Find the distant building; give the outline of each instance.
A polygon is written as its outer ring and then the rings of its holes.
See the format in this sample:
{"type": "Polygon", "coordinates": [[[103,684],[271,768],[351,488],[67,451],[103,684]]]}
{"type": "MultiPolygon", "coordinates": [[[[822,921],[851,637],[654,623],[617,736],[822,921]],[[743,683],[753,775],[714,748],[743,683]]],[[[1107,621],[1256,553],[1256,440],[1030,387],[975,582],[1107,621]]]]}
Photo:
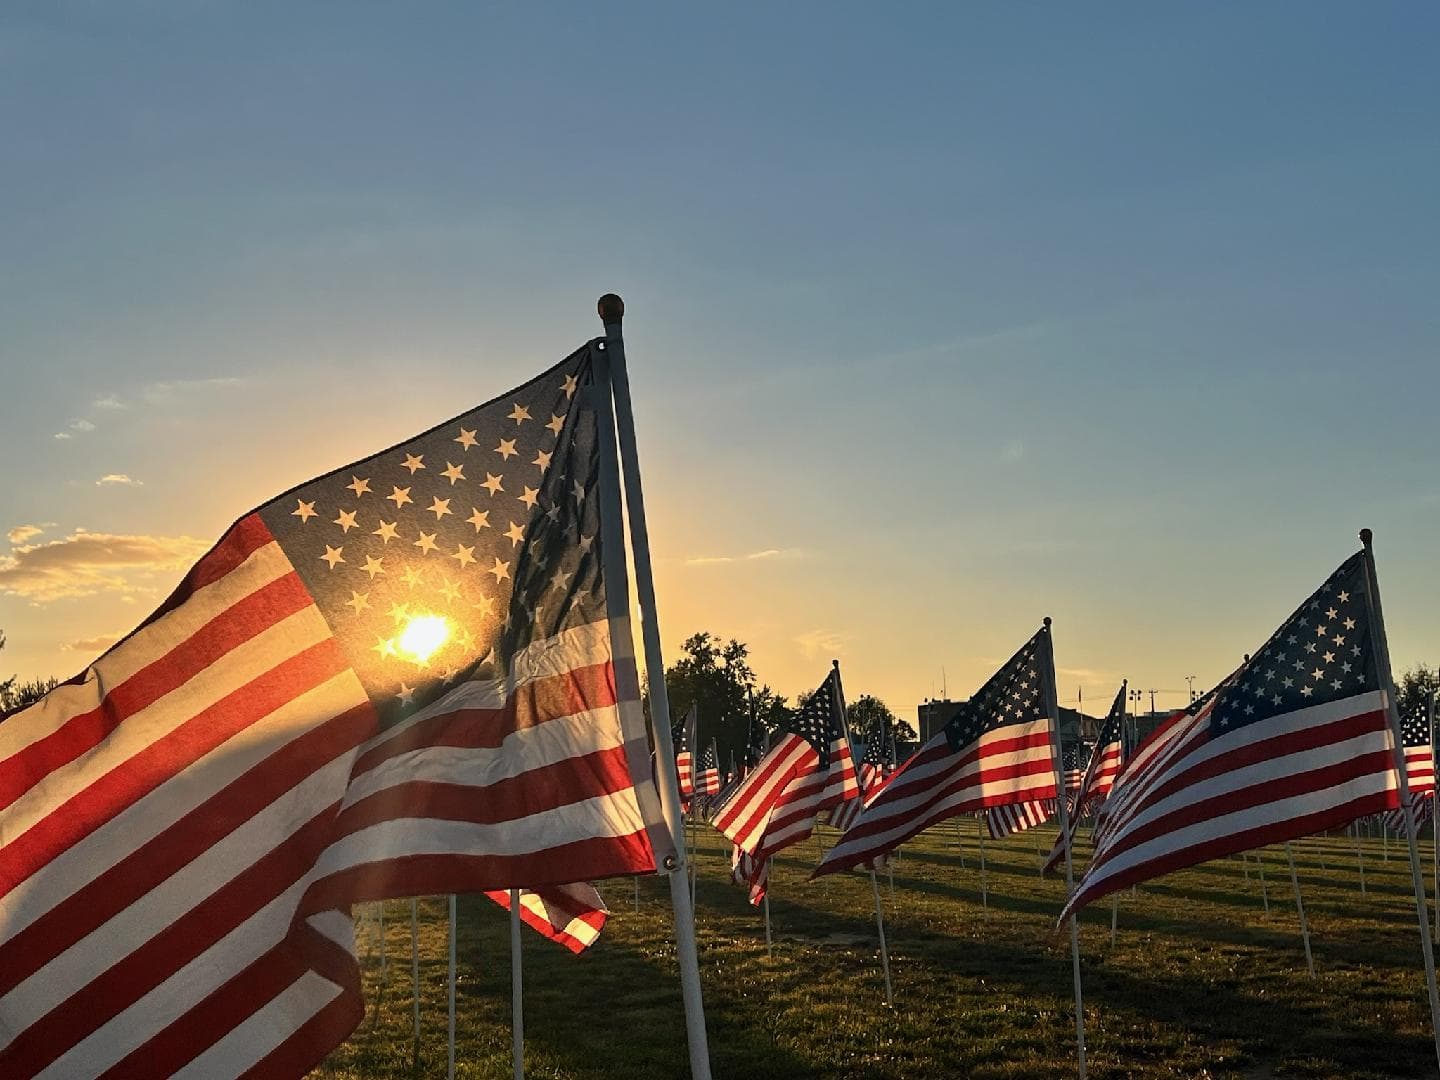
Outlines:
{"type": "MultiPolygon", "coordinates": [[[[966,703],[962,701],[952,701],[948,699],[935,699],[922,702],[917,708],[919,738],[922,745],[947,724],[966,703]]],[[[1081,739],[1092,742],[1097,736],[1103,720],[1062,706],[1058,708],[1060,733],[1062,745],[1081,739]]]]}

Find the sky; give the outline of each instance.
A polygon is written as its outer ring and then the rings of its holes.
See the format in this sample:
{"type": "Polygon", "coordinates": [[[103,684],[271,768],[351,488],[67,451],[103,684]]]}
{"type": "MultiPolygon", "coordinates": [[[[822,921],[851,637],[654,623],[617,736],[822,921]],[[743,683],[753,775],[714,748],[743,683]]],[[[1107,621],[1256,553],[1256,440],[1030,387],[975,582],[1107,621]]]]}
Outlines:
{"type": "Polygon", "coordinates": [[[905,717],[926,697],[970,694],[1047,616],[1053,616],[1061,701],[1108,701],[1122,676],[1174,706],[1252,652],[1372,529],[1394,666],[1440,661],[1440,303],[1440,8],[1423,4],[909,4],[692,5],[150,3],[10,3],[0,15],[0,622],[9,639],[0,672],[68,677],[143,618],[233,519],[298,482],[405,438],[525,380],[600,332],[595,297],[621,292],[665,650],[701,629],[748,642],[758,676],[788,696],[813,687],[838,657],[849,697],[874,692],[905,717]]]}

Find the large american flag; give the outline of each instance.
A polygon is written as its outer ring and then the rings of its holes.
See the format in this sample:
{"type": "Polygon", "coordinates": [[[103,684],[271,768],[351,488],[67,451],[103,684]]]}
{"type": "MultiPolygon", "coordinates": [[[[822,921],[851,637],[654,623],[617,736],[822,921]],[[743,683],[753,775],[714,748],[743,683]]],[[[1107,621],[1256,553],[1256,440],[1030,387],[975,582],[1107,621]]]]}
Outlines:
{"type": "Polygon", "coordinates": [[[1056,798],[1056,769],[1046,705],[1047,690],[1055,685],[1048,629],[1042,628],[959,710],[949,723],[899,768],[825,857],[813,876],[837,872],[881,856],[933,824],[958,815],[999,806],[1049,800],[1056,798]]]}
{"type": "Polygon", "coordinates": [[[759,764],[747,776],[716,815],[715,827],[752,858],[758,868],[775,853],[811,836],[817,814],[858,795],[855,767],[845,724],[843,698],[837,666],[788,723],[759,764]]]}
{"type": "MultiPolygon", "coordinates": [[[[159,610],[78,677],[0,725],[0,1075],[14,1077],[302,1075],[345,1037],[363,1015],[350,904],[388,897],[562,885],[610,875],[649,872],[673,850],[651,775],[628,620],[626,580],[605,574],[624,560],[619,521],[601,520],[602,450],[596,416],[610,407],[608,389],[592,378],[592,342],[525,386],[402,444],[304,484],[238,520],[159,610]]],[[[581,940],[604,912],[585,888],[544,891],[526,910],[556,938],[581,940]]]]}
{"type": "Polygon", "coordinates": [[[1112,792],[1090,865],[1062,917],[1119,888],[1225,855],[1310,835],[1398,805],[1397,778],[1384,689],[1376,665],[1366,554],[1362,551],[1349,558],[1275,633],[1256,654],[1206,698],[1153,735],[1144,769],[1112,792]]]}

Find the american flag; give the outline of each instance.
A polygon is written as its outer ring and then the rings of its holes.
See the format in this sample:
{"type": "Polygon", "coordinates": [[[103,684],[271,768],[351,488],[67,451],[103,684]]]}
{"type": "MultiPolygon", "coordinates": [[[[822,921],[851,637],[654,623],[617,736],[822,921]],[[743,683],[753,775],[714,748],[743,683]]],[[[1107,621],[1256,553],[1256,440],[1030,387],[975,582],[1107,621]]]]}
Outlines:
{"type": "Polygon", "coordinates": [[[702,756],[700,768],[695,788],[697,795],[707,797],[716,795],[721,789],[717,747],[713,739],[702,756]]]}
{"type": "Polygon", "coordinates": [[[1012,803],[990,808],[984,812],[987,828],[992,838],[998,840],[1044,823],[1054,814],[1057,808],[1056,799],[1030,800],[1020,803],[1012,803]]]}
{"type": "MultiPolygon", "coordinates": [[[[605,569],[624,565],[619,521],[601,520],[601,410],[610,410],[608,389],[592,376],[592,343],[519,389],[386,451],[306,483],[237,521],[159,610],[78,677],[0,726],[0,1076],[302,1075],[343,1039],[363,1015],[350,904],[389,897],[563,885],[603,876],[649,872],[673,850],[651,775],[627,614],[628,584],[605,569]]],[[[592,927],[604,912],[591,891],[541,891],[539,919],[561,940],[578,917],[592,927]]]]}
{"type": "Polygon", "coordinates": [[[758,865],[776,852],[811,836],[817,814],[857,795],[858,791],[855,769],[845,724],[843,699],[838,668],[832,670],[814,694],[804,703],[758,765],[747,776],[716,815],[716,828],[736,845],[753,856],[758,865]]]}
{"type": "Polygon", "coordinates": [[[933,824],[958,815],[999,806],[1053,800],[1056,796],[1056,772],[1046,700],[1054,685],[1048,630],[1043,627],[960,709],[952,720],[899,768],[822,861],[814,876],[837,872],[881,856],[933,824]]]}
{"type": "Polygon", "coordinates": [[[688,800],[694,793],[694,776],[692,744],[698,714],[696,705],[692,704],[680,723],[672,728],[672,739],[675,750],[680,793],[683,799],[688,800]]]}
{"type": "MultiPolygon", "coordinates": [[[[1070,834],[1072,841],[1079,821],[1089,810],[1099,807],[1113,788],[1123,760],[1123,731],[1128,683],[1122,682],[1091,751],[1085,775],[1078,788],[1079,794],[1069,818],[1070,834]]],[[[1057,837],[1042,869],[1042,873],[1048,872],[1058,866],[1064,859],[1064,835],[1057,837]]]]}
{"type": "Polygon", "coordinates": [[[1423,710],[1413,712],[1402,720],[1401,731],[1406,761],[1409,790],[1412,797],[1427,796],[1435,792],[1435,754],[1431,739],[1429,717],[1423,710]]]}
{"type": "Polygon", "coordinates": [[[864,802],[884,779],[888,765],[893,756],[893,743],[884,730],[872,731],[857,771],[858,795],[830,810],[829,824],[842,831],[848,829],[858,817],[864,802]]]}
{"type": "Polygon", "coordinates": [[[1203,701],[1166,726],[1157,751],[1149,755],[1144,771],[1114,789],[1090,866],[1061,918],[1119,888],[1225,855],[1310,835],[1398,805],[1397,781],[1385,696],[1375,658],[1367,557],[1363,550],[1346,561],[1272,636],[1258,652],[1203,701]]]}
{"type": "Polygon", "coordinates": [[[753,906],[758,906],[763,902],[768,886],[768,878],[770,867],[770,859],[758,862],[748,853],[736,845],[732,849],[732,860],[731,879],[733,883],[747,887],[749,903],[753,906]]]}
{"type": "MultiPolygon", "coordinates": [[[[1435,797],[1433,792],[1428,795],[1412,799],[1416,829],[1434,820],[1435,797]]],[[[1380,818],[1385,828],[1393,832],[1404,832],[1406,828],[1405,815],[1402,807],[1384,813],[1380,818]]]]}
{"type": "MultiPolygon", "coordinates": [[[[587,883],[576,883],[549,887],[538,891],[520,890],[521,920],[533,929],[577,954],[582,952],[597,940],[609,914],[598,893],[587,883]]],[[[488,897],[508,911],[510,906],[509,890],[486,891],[488,897]]]]}
{"type": "Polygon", "coordinates": [[[1064,790],[1068,793],[1078,790],[1082,784],[1092,749],[1089,744],[1078,739],[1062,745],[1062,758],[1064,790]]]}

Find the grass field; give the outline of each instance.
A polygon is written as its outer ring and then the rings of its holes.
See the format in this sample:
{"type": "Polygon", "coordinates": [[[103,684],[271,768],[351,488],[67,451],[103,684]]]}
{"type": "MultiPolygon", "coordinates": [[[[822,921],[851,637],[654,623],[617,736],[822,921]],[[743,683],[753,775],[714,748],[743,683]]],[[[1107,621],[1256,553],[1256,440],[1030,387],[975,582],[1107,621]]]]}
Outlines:
{"type": "MultiPolygon", "coordinates": [[[[896,994],[896,1010],[885,1009],[869,879],[853,873],[806,883],[818,849],[810,842],[777,861],[771,895],[775,959],[767,960],[761,916],[728,881],[728,852],[708,829],[700,845],[697,929],[712,1058],[716,1077],[1061,1077],[1075,1074],[1069,938],[1053,929],[1063,884],[1038,878],[1037,842],[1049,845],[1049,829],[987,844],[988,907],[982,907],[975,822],[966,819],[959,847],[952,822],[914,840],[894,866],[894,902],[881,875],[896,994]]],[[[1265,914],[1256,862],[1220,861],[1156,881],[1120,897],[1117,940],[1111,946],[1108,902],[1083,913],[1080,931],[1091,1077],[1403,1077],[1436,1075],[1413,896],[1404,845],[1391,840],[1387,862],[1379,839],[1363,842],[1366,895],[1362,897],[1354,841],[1327,837],[1294,845],[1318,974],[1308,977],[1283,847],[1263,852],[1270,910],[1265,914]]],[[[629,879],[600,884],[613,913],[600,942],[579,959],[526,931],[525,997],[529,1078],[673,1078],[688,1072],[666,883],[641,881],[639,913],[629,879]]],[[[412,1036],[409,901],[387,904],[386,971],[382,980],[373,930],[361,939],[369,1013],[363,1025],[316,1075],[331,1078],[445,1075],[445,906],[435,899],[420,903],[422,1032],[417,1063],[412,1036]]],[[[459,939],[458,1076],[510,1076],[508,915],[482,898],[461,898],[459,939]]]]}

